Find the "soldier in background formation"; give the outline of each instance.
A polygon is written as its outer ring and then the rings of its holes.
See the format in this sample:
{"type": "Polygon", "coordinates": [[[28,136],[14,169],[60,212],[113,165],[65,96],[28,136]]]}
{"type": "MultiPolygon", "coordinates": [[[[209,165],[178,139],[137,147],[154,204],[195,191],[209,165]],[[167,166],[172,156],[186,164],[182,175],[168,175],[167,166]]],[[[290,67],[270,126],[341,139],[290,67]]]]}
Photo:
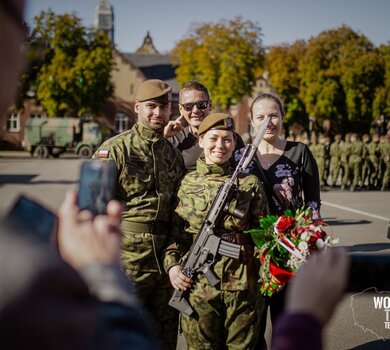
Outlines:
{"type": "Polygon", "coordinates": [[[312,134],[312,143],[310,147],[310,151],[311,151],[316,161],[318,169],[320,181],[320,185],[322,189],[326,183],[325,178],[325,174],[326,154],[325,141],[323,136],[321,134],[319,138],[314,134],[312,134]]]}
{"type": "Polygon", "coordinates": [[[378,134],[374,134],[371,140],[369,134],[364,134],[361,141],[356,133],[347,133],[343,141],[340,135],[335,135],[334,140],[330,145],[329,150],[329,154],[327,154],[327,146],[329,142],[329,138],[320,135],[317,143],[317,137],[313,136],[310,148],[317,162],[320,175],[321,186],[327,185],[327,181],[330,177],[330,185],[335,188],[339,181],[342,190],[347,189],[354,191],[357,189],[379,189],[383,191],[387,189],[389,184],[389,161],[390,149],[389,136],[385,135],[380,137],[378,134]]]}

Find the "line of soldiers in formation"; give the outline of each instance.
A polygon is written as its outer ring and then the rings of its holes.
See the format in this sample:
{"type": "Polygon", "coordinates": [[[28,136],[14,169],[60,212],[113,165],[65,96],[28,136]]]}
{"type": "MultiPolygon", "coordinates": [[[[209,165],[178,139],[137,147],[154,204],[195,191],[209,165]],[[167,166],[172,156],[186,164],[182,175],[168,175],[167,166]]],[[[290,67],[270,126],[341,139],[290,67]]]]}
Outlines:
{"type": "Polygon", "coordinates": [[[321,187],[326,186],[335,187],[340,184],[342,191],[349,188],[352,192],[358,189],[379,189],[383,191],[388,188],[390,176],[390,139],[389,135],[383,135],[375,134],[371,137],[365,133],[361,139],[356,133],[347,133],[343,140],[341,135],[335,135],[333,143],[329,137],[320,134],[318,138],[313,134],[310,149],[317,162],[320,178],[321,187]]]}

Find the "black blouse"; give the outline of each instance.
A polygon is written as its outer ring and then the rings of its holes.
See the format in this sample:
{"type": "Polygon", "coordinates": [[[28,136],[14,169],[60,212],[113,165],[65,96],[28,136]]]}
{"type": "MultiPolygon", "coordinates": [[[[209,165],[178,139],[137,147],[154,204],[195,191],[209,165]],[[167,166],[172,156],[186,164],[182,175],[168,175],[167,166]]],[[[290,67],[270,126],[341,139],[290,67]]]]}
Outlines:
{"type": "MultiPolygon", "coordinates": [[[[303,206],[312,208],[312,210],[319,213],[320,209],[320,186],[318,168],[315,160],[310,150],[304,143],[288,141],[282,155],[268,169],[264,169],[258,160],[254,158],[248,167],[248,172],[257,175],[262,182],[267,195],[268,202],[271,214],[278,215],[282,215],[286,209],[290,209],[294,212],[303,206]]],[[[235,159],[237,163],[244,149],[235,152],[235,159]]]]}

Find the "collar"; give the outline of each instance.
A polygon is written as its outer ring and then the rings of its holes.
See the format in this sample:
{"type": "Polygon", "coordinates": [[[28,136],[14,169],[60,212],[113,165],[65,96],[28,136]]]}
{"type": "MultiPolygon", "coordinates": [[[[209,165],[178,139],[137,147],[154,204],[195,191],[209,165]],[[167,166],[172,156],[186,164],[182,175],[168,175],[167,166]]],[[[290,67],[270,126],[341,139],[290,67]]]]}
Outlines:
{"type": "Polygon", "coordinates": [[[163,139],[163,133],[158,133],[145,125],[139,121],[138,121],[135,126],[142,138],[146,139],[153,142],[163,139]]]}
{"type": "Polygon", "coordinates": [[[212,164],[206,164],[206,163],[203,157],[202,157],[197,160],[197,171],[202,175],[212,174],[221,175],[230,175],[231,173],[230,166],[229,162],[219,165],[212,164]]]}

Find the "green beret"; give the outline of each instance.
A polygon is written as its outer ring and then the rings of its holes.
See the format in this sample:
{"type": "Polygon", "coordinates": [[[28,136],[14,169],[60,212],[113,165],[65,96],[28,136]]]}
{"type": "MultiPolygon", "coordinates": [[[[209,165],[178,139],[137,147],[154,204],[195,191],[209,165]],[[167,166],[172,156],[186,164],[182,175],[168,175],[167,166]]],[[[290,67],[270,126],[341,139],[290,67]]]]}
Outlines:
{"type": "Polygon", "coordinates": [[[172,88],[168,84],[161,80],[157,79],[150,79],[152,80],[147,80],[142,83],[139,88],[136,97],[136,101],[141,102],[151,100],[155,100],[162,103],[169,103],[171,100],[171,92],[172,88]]]}
{"type": "Polygon", "coordinates": [[[230,115],[222,113],[212,113],[205,118],[200,125],[198,134],[201,135],[212,129],[226,130],[230,130],[234,131],[234,121],[232,117],[230,115]]]}

